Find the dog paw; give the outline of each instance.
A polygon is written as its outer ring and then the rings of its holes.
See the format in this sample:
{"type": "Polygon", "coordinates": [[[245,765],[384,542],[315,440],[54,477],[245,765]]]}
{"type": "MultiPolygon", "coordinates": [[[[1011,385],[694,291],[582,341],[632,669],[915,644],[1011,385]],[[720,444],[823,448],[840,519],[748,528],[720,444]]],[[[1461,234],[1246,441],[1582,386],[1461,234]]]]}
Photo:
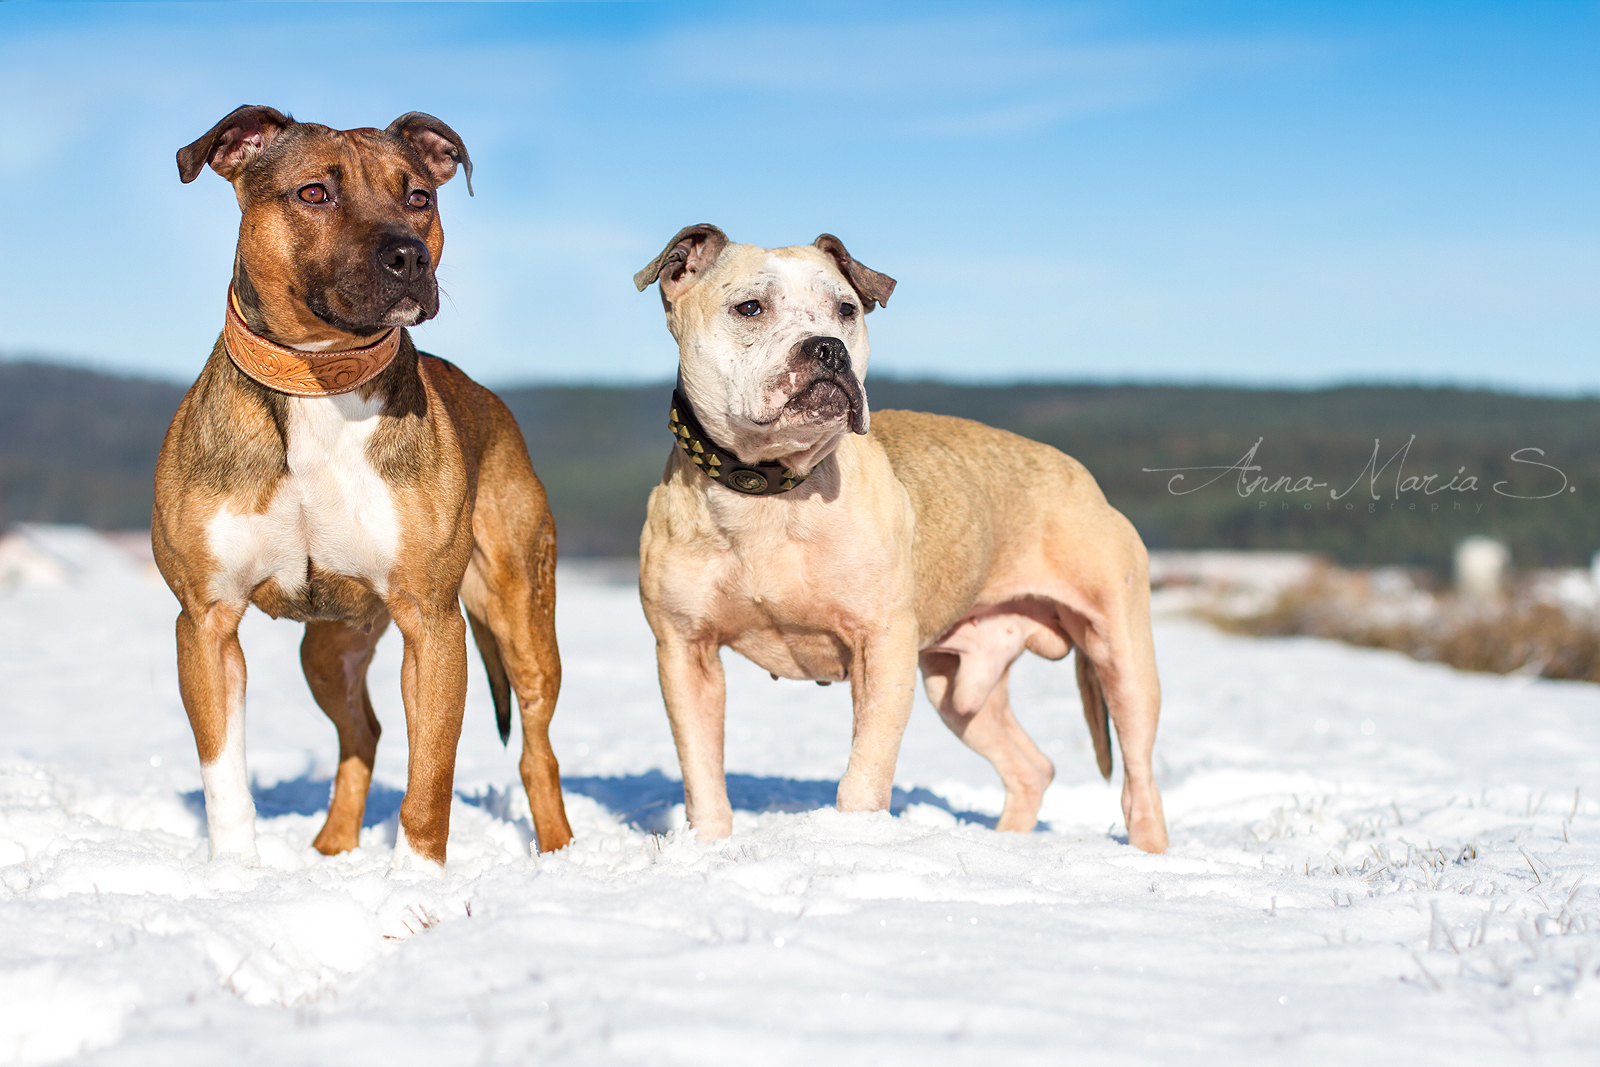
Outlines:
{"type": "Polygon", "coordinates": [[[247,851],[240,849],[225,849],[211,850],[209,858],[211,862],[234,862],[246,867],[256,868],[261,866],[259,854],[252,845],[247,851]]]}
{"type": "Polygon", "coordinates": [[[1125,784],[1123,799],[1123,808],[1129,843],[1149,853],[1160,853],[1165,851],[1169,843],[1160,796],[1153,784],[1142,790],[1129,789],[1125,784]]]}
{"type": "Polygon", "coordinates": [[[392,872],[413,872],[441,878],[445,872],[444,863],[421,854],[413,847],[402,826],[398,832],[390,867],[392,872]]]}

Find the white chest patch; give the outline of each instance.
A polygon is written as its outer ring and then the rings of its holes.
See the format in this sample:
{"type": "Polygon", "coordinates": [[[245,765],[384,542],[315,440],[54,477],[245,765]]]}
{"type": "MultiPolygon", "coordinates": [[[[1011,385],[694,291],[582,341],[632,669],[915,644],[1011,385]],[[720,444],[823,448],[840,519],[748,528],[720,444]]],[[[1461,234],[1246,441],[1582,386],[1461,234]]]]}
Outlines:
{"type": "Polygon", "coordinates": [[[224,508],[213,517],[208,528],[209,545],[220,566],[213,594],[219,599],[243,600],[263,582],[274,578],[285,595],[294,596],[305,587],[309,562],[320,569],[364,580],[383,596],[398,547],[399,524],[388,486],[370,464],[365,450],[379,422],[382,397],[363,400],[355,392],[329,397],[288,399],[288,475],[280,481],[264,513],[240,513],[224,508]]]}

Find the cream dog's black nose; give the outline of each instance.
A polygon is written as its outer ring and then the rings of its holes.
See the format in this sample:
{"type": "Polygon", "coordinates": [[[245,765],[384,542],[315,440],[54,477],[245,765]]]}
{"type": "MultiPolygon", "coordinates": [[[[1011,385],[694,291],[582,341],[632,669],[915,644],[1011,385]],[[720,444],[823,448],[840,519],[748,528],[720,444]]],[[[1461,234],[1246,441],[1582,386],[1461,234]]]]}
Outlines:
{"type": "Polygon", "coordinates": [[[381,268],[404,282],[411,282],[425,274],[430,266],[431,258],[427,246],[420,240],[412,236],[396,236],[386,238],[379,243],[377,257],[381,268]]]}
{"type": "Polygon", "coordinates": [[[844,373],[850,369],[850,359],[847,347],[843,341],[834,337],[810,337],[801,344],[801,351],[804,356],[815,360],[824,368],[834,374],[844,373]]]}

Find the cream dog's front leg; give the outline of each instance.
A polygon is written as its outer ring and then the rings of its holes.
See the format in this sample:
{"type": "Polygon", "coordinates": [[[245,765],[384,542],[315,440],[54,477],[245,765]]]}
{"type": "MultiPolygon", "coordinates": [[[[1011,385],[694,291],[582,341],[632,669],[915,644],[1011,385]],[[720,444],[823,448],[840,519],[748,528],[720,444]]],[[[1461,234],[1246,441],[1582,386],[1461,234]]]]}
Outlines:
{"type": "Polygon", "coordinates": [[[892,613],[860,642],[850,668],[853,708],[853,736],[847,768],[838,788],[837,808],[842,811],[881,811],[890,807],[897,755],[913,704],[917,666],[917,622],[909,609],[892,613]]]}
{"type": "Polygon", "coordinates": [[[732,809],[727,793],[724,770],[725,681],[718,643],[703,639],[687,639],[671,632],[657,642],[659,677],[683,776],[687,819],[699,838],[705,840],[730,836],[732,829],[732,809]]]}

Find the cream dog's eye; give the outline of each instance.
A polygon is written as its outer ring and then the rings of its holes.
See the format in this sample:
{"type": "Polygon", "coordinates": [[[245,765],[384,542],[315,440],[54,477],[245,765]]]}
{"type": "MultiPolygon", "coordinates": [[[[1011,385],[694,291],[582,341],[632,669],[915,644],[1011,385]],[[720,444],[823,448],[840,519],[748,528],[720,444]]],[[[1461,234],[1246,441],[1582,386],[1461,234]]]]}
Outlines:
{"type": "Polygon", "coordinates": [[[839,310],[839,314],[842,318],[849,319],[854,317],[857,311],[857,307],[853,304],[848,302],[840,303],[839,310]]]}
{"type": "Polygon", "coordinates": [[[747,317],[752,317],[761,314],[763,309],[759,300],[749,300],[735,306],[735,310],[740,314],[747,317]]]}

